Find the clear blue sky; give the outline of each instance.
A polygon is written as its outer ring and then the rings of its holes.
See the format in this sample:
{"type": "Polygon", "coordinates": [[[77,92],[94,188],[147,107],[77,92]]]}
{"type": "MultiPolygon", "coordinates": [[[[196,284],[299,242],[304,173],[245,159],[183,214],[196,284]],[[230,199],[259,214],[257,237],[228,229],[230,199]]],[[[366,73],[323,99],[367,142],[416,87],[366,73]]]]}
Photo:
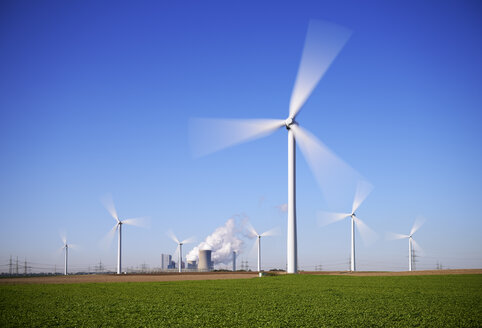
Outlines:
{"type": "MultiPolygon", "coordinates": [[[[286,118],[309,19],[324,19],[352,29],[353,35],[313,93],[297,120],[376,186],[357,214],[381,236],[373,245],[357,244],[359,269],[403,270],[407,261],[406,241],[385,241],[385,232],[408,233],[418,214],[428,219],[415,238],[425,251],[416,268],[433,268],[438,260],[446,267],[482,267],[481,214],[482,186],[482,7],[479,1],[294,1],[288,4],[248,1],[229,4],[223,1],[143,1],[126,3],[90,1],[2,1],[0,8],[0,271],[4,269],[10,255],[41,264],[61,264],[59,229],[66,231],[69,241],[80,246],[71,256],[72,266],[82,268],[100,261],[114,268],[116,247],[105,249],[98,243],[114,223],[99,200],[104,193],[112,193],[121,217],[151,216],[150,229],[126,227],[124,235],[124,265],[159,265],[161,253],[173,253],[175,246],[165,233],[170,228],[183,238],[194,236],[200,241],[235,214],[245,213],[261,232],[279,225],[282,234],[263,241],[264,267],[284,267],[286,259],[286,216],[275,207],[287,201],[287,147],[285,131],[196,160],[191,156],[188,141],[188,122],[190,117],[251,118],[286,118]]],[[[347,269],[349,254],[349,221],[319,228],[315,217],[318,210],[347,211],[343,208],[329,208],[300,153],[298,157],[298,213],[299,263],[302,270],[321,264],[327,269],[347,269]]],[[[246,251],[238,257],[255,265],[255,257],[248,254],[252,241],[246,241],[246,251]]]]}

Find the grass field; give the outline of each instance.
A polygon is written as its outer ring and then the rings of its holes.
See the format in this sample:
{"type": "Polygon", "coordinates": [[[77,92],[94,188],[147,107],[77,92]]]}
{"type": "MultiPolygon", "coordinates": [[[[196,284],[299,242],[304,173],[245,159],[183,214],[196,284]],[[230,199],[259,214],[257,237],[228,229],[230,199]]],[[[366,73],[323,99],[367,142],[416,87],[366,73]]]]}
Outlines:
{"type": "Polygon", "coordinates": [[[482,275],[463,275],[376,277],[327,276],[296,275],[234,280],[161,282],[40,285],[0,285],[0,327],[176,327],[330,327],[482,327],[482,275]]]}

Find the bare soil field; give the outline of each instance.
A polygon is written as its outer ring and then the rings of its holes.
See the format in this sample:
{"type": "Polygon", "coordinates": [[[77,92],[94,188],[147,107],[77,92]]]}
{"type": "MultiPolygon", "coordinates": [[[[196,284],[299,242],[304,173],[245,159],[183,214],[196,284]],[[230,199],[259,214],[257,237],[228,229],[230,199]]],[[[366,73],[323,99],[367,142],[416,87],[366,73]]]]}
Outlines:
{"type": "MultiPolygon", "coordinates": [[[[58,276],[26,277],[4,278],[0,279],[0,285],[5,284],[59,284],[82,283],[98,283],[121,282],[156,282],[173,281],[196,280],[238,279],[243,279],[254,278],[258,276],[257,272],[208,272],[206,273],[183,273],[147,274],[130,274],[126,275],[104,274],[80,275],[58,276]]],[[[371,271],[363,272],[335,271],[301,271],[300,274],[321,275],[365,276],[387,276],[430,275],[465,274],[482,274],[482,269],[456,269],[452,270],[439,270],[388,272],[375,272],[371,271]]],[[[280,275],[285,274],[281,272],[280,275]]]]}
{"type": "Polygon", "coordinates": [[[448,269],[446,270],[433,270],[407,271],[401,271],[397,272],[389,271],[359,271],[355,272],[345,271],[306,271],[300,272],[301,274],[324,275],[334,275],[357,276],[392,276],[431,275],[438,275],[461,274],[482,274],[482,269],[448,269]]]}

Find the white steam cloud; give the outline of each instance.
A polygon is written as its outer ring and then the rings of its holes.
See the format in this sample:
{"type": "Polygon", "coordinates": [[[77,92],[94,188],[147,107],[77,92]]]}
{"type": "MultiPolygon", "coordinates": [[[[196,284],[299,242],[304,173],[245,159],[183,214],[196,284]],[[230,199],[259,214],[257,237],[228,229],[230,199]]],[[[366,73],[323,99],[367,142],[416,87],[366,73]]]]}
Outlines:
{"type": "Polygon", "coordinates": [[[199,250],[212,250],[212,256],[211,258],[214,264],[227,264],[232,262],[232,256],[233,252],[239,253],[243,245],[243,241],[239,238],[242,233],[242,229],[236,226],[236,222],[234,218],[229,218],[223,226],[219,227],[201,243],[190,251],[186,256],[187,261],[198,261],[199,250]]]}

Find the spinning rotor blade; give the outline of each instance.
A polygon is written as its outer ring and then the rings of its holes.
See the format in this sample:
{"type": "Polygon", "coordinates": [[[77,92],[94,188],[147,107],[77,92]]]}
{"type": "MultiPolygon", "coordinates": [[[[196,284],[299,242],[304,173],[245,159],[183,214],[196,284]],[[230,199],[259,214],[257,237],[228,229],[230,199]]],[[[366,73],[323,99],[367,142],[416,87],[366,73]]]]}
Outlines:
{"type": "Polygon", "coordinates": [[[324,21],[310,20],[304,47],[298,72],[291,97],[289,113],[291,118],[295,118],[311,93],[345,44],[351,35],[351,31],[343,27],[324,21]]]}
{"type": "Polygon", "coordinates": [[[255,238],[253,243],[248,254],[249,256],[253,256],[257,257],[257,242],[258,238],[255,238]]]}
{"type": "Polygon", "coordinates": [[[318,213],[318,224],[321,226],[325,226],[342,220],[350,216],[352,214],[348,213],[336,213],[320,211],[318,213]]]}
{"type": "Polygon", "coordinates": [[[354,218],[356,225],[357,228],[365,244],[369,244],[373,242],[376,239],[377,235],[374,231],[370,228],[361,220],[355,216],[354,218]]]}
{"type": "Polygon", "coordinates": [[[179,256],[180,248],[179,244],[178,244],[174,253],[173,256],[172,260],[176,262],[177,264],[179,256]]]}
{"type": "Polygon", "coordinates": [[[147,227],[148,223],[147,221],[147,217],[140,217],[136,218],[130,218],[122,221],[123,225],[124,224],[141,227],[147,227]]]}
{"type": "Polygon", "coordinates": [[[413,226],[410,232],[410,235],[412,235],[422,226],[425,221],[424,217],[418,216],[415,221],[413,226]]]}
{"type": "Polygon", "coordinates": [[[249,235],[249,238],[253,238],[258,236],[258,234],[256,230],[254,228],[248,220],[246,223],[246,227],[248,231],[249,235]]]}
{"type": "Polygon", "coordinates": [[[101,246],[107,247],[111,244],[114,237],[116,231],[119,225],[119,223],[116,223],[112,229],[103,237],[101,242],[103,245],[101,246]]]}
{"type": "Polygon", "coordinates": [[[169,230],[167,234],[168,234],[168,235],[175,243],[180,244],[180,241],[179,240],[171,230],[169,230]]]}
{"type": "Polygon", "coordinates": [[[192,151],[195,157],[200,157],[223,149],[234,145],[266,136],[270,134],[279,128],[285,125],[285,120],[265,119],[207,119],[198,118],[190,120],[190,142],[192,151]]]}
{"type": "Polygon", "coordinates": [[[387,239],[390,240],[395,240],[400,239],[409,238],[409,235],[400,234],[394,233],[387,233],[387,239]]]}
{"type": "Polygon", "coordinates": [[[279,227],[275,227],[275,228],[269,230],[265,232],[260,235],[262,237],[266,237],[270,236],[279,235],[280,233],[280,229],[279,227]]]}
{"type": "Polygon", "coordinates": [[[181,242],[182,244],[186,244],[195,242],[195,238],[193,237],[189,237],[191,238],[186,239],[181,242]]]}
{"type": "Polygon", "coordinates": [[[358,182],[358,183],[356,191],[352,208],[352,213],[355,213],[358,208],[361,204],[366,198],[373,189],[373,186],[369,183],[366,181],[362,180],[358,182]]]}
{"type": "Polygon", "coordinates": [[[417,242],[412,238],[412,244],[415,250],[416,250],[421,254],[423,254],[423,250],[417,242]]]}
{"type": "Polygon", "coordinates": [[[112,197],[110,194],[108,194],[103,197],[102,198],[101,200],[103,204],[106,209],[114,219],[118,222],[119,222],[118,216],[116,211],[112,197]]]}
{"type": "Polygon", "coordinates": [[[313,135],[298,125],[294,124],[290,127],[294,134],[296,141],[305,157],[323,193],[325,198],[332,200],[336,200],[343,197],[347,190],[352,189],[355,183],[360,180],[360,174],[352,168],[336,155],[326,146],[313,135]]]}

